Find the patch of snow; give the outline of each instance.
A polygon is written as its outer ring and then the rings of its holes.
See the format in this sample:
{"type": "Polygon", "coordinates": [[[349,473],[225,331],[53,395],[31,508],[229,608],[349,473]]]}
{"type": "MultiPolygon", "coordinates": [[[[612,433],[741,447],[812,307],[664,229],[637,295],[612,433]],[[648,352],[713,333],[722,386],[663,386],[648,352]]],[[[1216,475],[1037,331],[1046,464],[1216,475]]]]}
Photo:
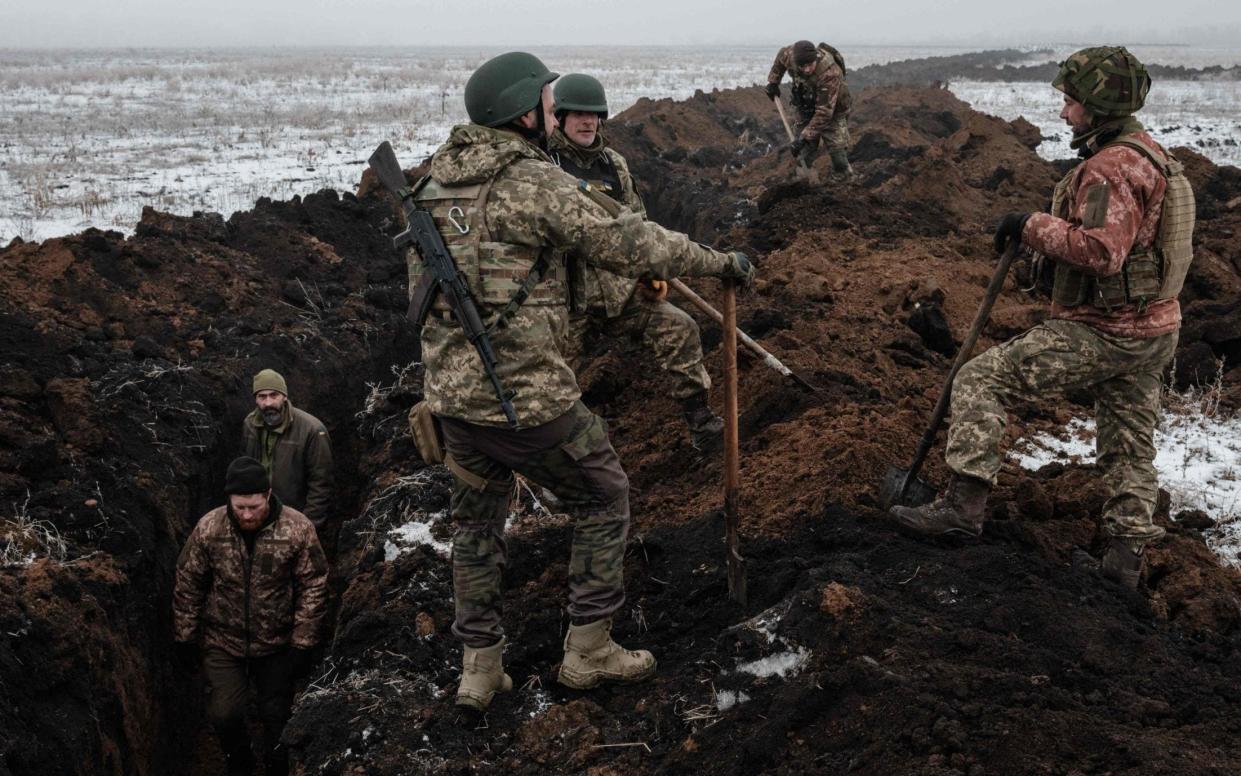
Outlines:
{"type": "Polygon", "coordinates": [[[389,530],[385,548],[385,561],[392,561],[403,551],[414,546],[423,545],[430,547],[443,557],[449,557],[451,550],[451,542],[438,540],[432,532],[433,526],[443,520],[447,514],[445,509],[425,516],[425,520],[412,520],[389,530]]]}
{"type": "Polygon", "coordinates": [[[796,674],[806,665],[811,653],[803,647],[798,647],[794,650],[775,654],[756,660],[741,664],[737,666],[737,672],[749,674],[758,678],[766,678],[777,676],[783,679],[796,674]]]}
{"type": "Polygon", "coordinates": [[[736,706],[747,702],[751,700],[750,696],[743,691],[734,692],[729,690],[721,690],[716,692],[716,706],[719,711],[724,712],[736,706]]]}

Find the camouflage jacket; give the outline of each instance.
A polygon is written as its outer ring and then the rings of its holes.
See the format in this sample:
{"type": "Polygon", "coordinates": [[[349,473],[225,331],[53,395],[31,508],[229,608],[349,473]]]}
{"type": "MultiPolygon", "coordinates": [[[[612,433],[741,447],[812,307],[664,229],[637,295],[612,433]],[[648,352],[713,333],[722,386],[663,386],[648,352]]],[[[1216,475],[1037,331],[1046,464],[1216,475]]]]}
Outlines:
{"type": "Polygon", "coordinates": [[[219,648],[236,657],[260,657],[278,652],[290,646],[307,649],[317,645],[326,608],[328,567],[313,525],[300,511],[280,505],[278,498],[272,497],[272,517],[257,531],[251,552],[227,506],[216,508],[200,519],[183,548],[178,561],[174,593],[174,641],[191,642],[201,638],[204,646],[219,648]]]}
{"type": "MultiPolygon", "coordinates": [[[[607,270],[633,277],[648,274],[659,277],[720,275],[728,270],[730,258],[628,211],[614,216],[578,188],[578,180],[558,168],[545,153],[513,132],[471,124],[454,127],[448,140],[433,156],[430,175],[441,186],[491,185],[481,214],[492,240],[502,245],[531,247],[549,252],[555,262],[590,263],[607,270]]],[[[567,336],[568,304],[542,305],[522,305],[504,327],[494,332],[492,340],[499,362],[498,373],[506,388],[516,393],[513,403],[521,426],[530,427],[551,421],[568,411],[581,395],[573,372],[560,353],[567,336]]],[[[478,424],[501,425],[507,424],[479,358],[458,324],[433,315],[422,331],[426,399],[433,413],[478,424]]]]}
{"type": "MultiPolygon", "coordinates": [[[[1065,181],[1067,187],[1063,214],[1033,214],[1024,227],[1022,241],[1026,247],[1095,276],[1106,276],[1118,274],[1130,252],[1153,246],[1157,235],[1166,181],[1158,168],[1138,150],[1121,145],[1106,145],[1071,171],[1065,181]],[[1101,215],[1102,225],[1086,229],[1087,193],[1095,186],[1107,186],[1106,213],[1101,215]]],[[[1130,337],[1153,337],[1177,330],[1181,320],[1179,301],[1175,298],[1151,302],[1142,309],[1137,304],[1130,304],[1107,311],[1089,304],[1069,308],[1053,303],[1052,316],[1084,323],[1109,334],[1130,337]]],[[[1155,149],[1162,149],[1146,132],[1140,131],[1133,137],[1155,149]]]]}
{"type": "Polygon", "coordinates": [[[843,72],[831,54],[818,48],[816,67],[809,75],[805,75],[794,65],[792,44],[781,49],[776,56],[768,76],[768,82],[778,84],[786,72],[790,75],[794,99],[802,104],[794,106],[806,113],[807,102],[813,102],[813,113],[800,134],[801,139],[810,142],[817,140],[826,130],[834,118],[847,115],[851,108],[852,100],[843,72]]]}
{"type": "Polygon", "coordinates": [[[286,399],[284,421],[275,428],[268,428],[257,409],[251,412],[243,422],[243,454],[260,461],[268,471],[273,491],[285,505],[303,512],[320,531],[330,517],[333,476],[333,463],[330,439],[324,425],[312,415],[296,408],[286,399]]]}
{"type": "MultiPolygon", "coordinates": [[[[557,129],[549,142],[549,154],[557,165],[571,174],[584,178],[645,219],[646,211],[626,161],[621,154],[608,146],[601,130],[590,147],[584,148],[576,144],[557,129]],[[619,179],[620,191],[611,191],[613,177],[619,179]]],[[[618,317],[636,289],[636,280],[597,268],[588,262],[583,271],[584,293],[582,308],[585,313],[607,317],[618,317]]]]}

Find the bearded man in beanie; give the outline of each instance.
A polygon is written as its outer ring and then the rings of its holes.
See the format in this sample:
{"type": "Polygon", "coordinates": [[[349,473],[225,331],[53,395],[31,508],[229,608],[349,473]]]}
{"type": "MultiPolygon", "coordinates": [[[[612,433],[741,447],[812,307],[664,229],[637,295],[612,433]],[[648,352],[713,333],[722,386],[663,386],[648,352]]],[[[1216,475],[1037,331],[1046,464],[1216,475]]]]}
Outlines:
{"type": "Polygon", "coordinates": [[[179,556],[174,591],[174,640],[183,661],[193,662],[201,650],[202,667],[210,689],[207,711],[225,754],[230,776],[251,773],[254,761],[245,719],[249,678],[257,689],[257,708],[265,731],[265,773],[272,776],[288,773],[287,753],[280,744],[280,735],[291,713],[295,681],[309,669],[311,650],[318,644],[327,598],[327,564],[313,525],[304,514],[283,504],[272,492],[265,468],[254,458],[240,457],[228,466],[225,483],[226,503],[200,518],[179,556]]]}
{"type": "Polygon", "coordinates": [[[1166,533],[1152,521],[1158,494],[1153,436],[1160,409],[1162,377],[1176,349],[1181,317],[1178,296],[1191,263],[1195,200],[1181,164],[1152,138],[1133,115],[1143,106],[1151,81],[1143,64],[1123,47],[1085,48],[1066,59],[1051,86],[1065,95],[1061,117],[1073,130],[1072,146],[1085,159],[1055,187],[1050,213],[1010,213],[1001,220],[994,238],[997,253],[1017,241],[1032,253],[1051,294],[1051,318],[1012,340],[992,348],[965,364],[953,381],[946,461],[953,475],[946,491],[933,503],[919,508],[893,507],[891,516],[900,528],[922,537],[958,533],[976,536],[983,530],[986,500],[1000,469],[1008,406],[1074,390],[1085,390],[1095,398],[1097,466],[1110,493],[1103,509],[1103,528],[1108,540],[1101,567],[1105,575],[1134,590],[1139,584],[1145,546],[1166,533]]]}
{"type": "Polygon", "coordinates": [[[793,155],[812,163],[820,148],[826,148],[832,161],[832,181],[851,182],[855,176],[848,159],[849,144],[848,115],[852,106],[852,99],[847,85],[843,56],[834,48],[824,43],[817,46],[807,40],[802,40],[783,48],[778,52],[768,75],[766,93],[773,100],[780,100],[780,83],[787,71],[791,79],[790,103],[795,110],[795,138],[789,147],[793,155]]]}
{"type": "Polygon", "coordinates": [[[288,397],[288,389],[283,375],[271,369],[264,369],[253,377],[252,390],[256,407],[243,421],[243,454],[260,461],[270,477],[272,489],[284,505],[300,510],[310,519],[325,542],[329,539],[324,534],[330,515],[333,480],[333,463],[330,439],[324,424],[314,416],[293,406],[288,397]]]}
{"type": "MultiPolygon", "coordinates": [[[[705,367],[699,328],[691,316],[666,300],[668,285],[665,280],[628,278],[587,264],[582,269],[585,290],[583,304],[571,312],[566,360],[576,369],[586,341],[596,334],[639,342],[674,380],[671,396],[680,402],[692,445],[701,451],[722,439],[723,420],[714,414],[707,403],[711,381],[705,367]]],[[[627,163],[621,154],[608,146],[602,130],[609,113],[604,88],[598,80],[586,74],[569,74],[557,79],[554,89],[555,114],[560,126],[549,138],[549,155],[563,169],[644,218],[647,214],[627,163]]]]}

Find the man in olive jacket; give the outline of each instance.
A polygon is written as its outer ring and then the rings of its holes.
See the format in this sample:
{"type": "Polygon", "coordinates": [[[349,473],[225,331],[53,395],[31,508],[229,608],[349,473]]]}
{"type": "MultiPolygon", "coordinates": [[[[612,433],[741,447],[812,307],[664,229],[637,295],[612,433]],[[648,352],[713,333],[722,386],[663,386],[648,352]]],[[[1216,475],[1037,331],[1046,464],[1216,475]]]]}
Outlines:
{"type": "Polygon", "coordinates": [[[310,666],[310,652],[318,643],[327,599],[327,564],[312,523],[300,512],[283,504],[272,492],[266,472],[257,460],[243,456],[233,461],[227,470],[225,488],[229,501],[200,518],[179,556],[174,591],[174,638],[177,652],[186,662],[197,661],[201,645],[202,665],[210,690],[207,712],[224,750],[229,774],[251,774],[253,759],[245,718],[248,678],[253,678],[257,691],[257,705],[265,730],[265,772],[270,776],[287,773],[287,754],[278,741],[291,712],[295,679],[310,666]]]}
{"type": "Polygon", "coordinates": [[[294,407],[289,400],[286,382],[279,373],[271,369],[264,369],[253,378],[252,389],[257,408],[244,419],[242,453],[261,462],[270,477],[272,489],[284,505],[300,510],[311,520],[323,541],[328,541],[323,533],[330,511],[332,493],[333,465],[330,439],[324,424],[311,414],[294,407]]]}

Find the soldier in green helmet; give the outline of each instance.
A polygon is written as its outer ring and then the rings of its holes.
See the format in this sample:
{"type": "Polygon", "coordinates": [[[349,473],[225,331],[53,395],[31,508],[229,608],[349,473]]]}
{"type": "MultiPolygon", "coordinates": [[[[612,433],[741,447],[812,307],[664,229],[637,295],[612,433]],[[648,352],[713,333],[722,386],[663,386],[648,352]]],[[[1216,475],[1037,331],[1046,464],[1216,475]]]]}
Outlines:
{"type": "MultiPolygon", "coordinates": [[[[680,401],[693,446],[703,450],[721,438],[724,423],[708,406],[710,379],[705,367],[699,329],[692,317],[665,299],[668,287],[666,281],[648,277],[638,280],[616,274],[588,263],[583,269],[585,285],[582,307],[571,314],[566,359],[575,369],[586,341],[597,335],[629,339],[640,343],[654,355],[657,363],[675,379],[672,396],[680,401]]],[[[549,139],[549,154],[559,166],[644,218],[647,214],[627,163],[621,154],[608,146],[603,127],[609,113],[604,87],[596,78],[583,74],[568,74],[558,79],[554,86],[555,114],[560,126],[549,139]]]]}
{"type": "MultiPolygon", "coordinates": [[[[714,276],[749,283],[755,272],[745,254],[716,252],[625,210],[615,215],[550,160],[544,149],[547,135],[556,129],[551,83],[558,76],[533,55],[513,51],[486,61],[467,81],[464,98],[471,123],[454,127],[447,142],[433,154],[429,175],[414,186],[414,197],[431,214],[488,327],[504,385],[511,390],[519,428],[509,426],[476,352],[442,298],[436,301],[422,333],[426,403],[442,430],[445,461],[454,477],[451,504],[454,533],[452,557],[456,614],[453,630],[465,647],[457,704],[485,710],[496,693],[511,689],[511,678],[504,672],[501,575],[506,559],[504,528],[516,472],[555,494],[576,522],[568,572],[570,621],[558,680],[581,690],[606,680],[637,681],[652,675],[656,661],[649,652],[624,650],[610,638],[612,619],[624,602],[623,557],[629,522],[628,481],[608,437],[605,421],[583,407],[574,374],[560,350],[568,328],[570,270],[585,263],[632,277],[714,276]]],[[[411,282],[418,283],[422,269],[417,254],[410,259],[411,282]]]]}
{"type": "Polygon", "coordinates": [[[1122,47],[1093,47],[1076,52],[1062,64],[1052,86],[1064,94],[1062,117],[1074,133],[1072,145],[1084,159],[1055,188],[1050,213],[1010,213],[1001,220],[994,237],[997,252],[1015,241],[1025,246],[1051,287],[1050,319],[969,361],[953,383],[946,461],[953,475],[946,491],[934,503],[918,508],[894,507],[891,516],[900,528],[922,537],[955,533],[977,536],[983,529],[986,500],[999,470],[1008,405],[1073,390],[1087,390],[1095,399],[1097,465],[1111,494],[1103,509],[1103,526],[1109,541],[1100,566],[1105,575],[1135,590],[1140,582],[1144,547],[1166,533],[1152,521],[1158,493],[1153,436],[1159,411],[1162,377],[1175,351],[1181,319],[1178,295],[1192,260],[1194,196],[1180,164],[1149,135],[1133,115],[1143,106],[1151,81],[1139,59],[1122,47]]]}

